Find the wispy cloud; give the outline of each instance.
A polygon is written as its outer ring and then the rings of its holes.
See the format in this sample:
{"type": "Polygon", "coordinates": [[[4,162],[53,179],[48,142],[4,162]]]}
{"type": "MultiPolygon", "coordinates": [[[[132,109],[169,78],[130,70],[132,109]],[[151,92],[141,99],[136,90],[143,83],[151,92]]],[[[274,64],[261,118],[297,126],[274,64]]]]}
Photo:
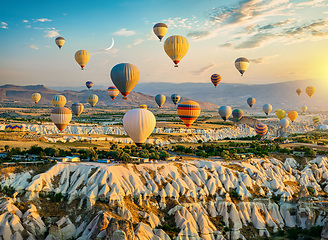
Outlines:
{"type": "Polygon", "coordinates": [[[133,42],[134,43],[129,45],[126,47],[130,48],[137,45],[141,44],[141,43],[145,41],[142,39],[137,39],[133,42]]]}
{"type": "Polygon", "coordinates": [[[57,32],[60,30],[48,30],[50,31],[45,31],[46,33],[46,35],[43,35],[48,38],[53,38],[61,35],[57,32]]]}
{"type": "Polygon", "coordinates": [[[269,63],[271,59],[278,57],[280,55],[272,55],[274,56],[260,57],[262,58],[249,59],[249,61],[254,63],[256,64],[260,64],[269,63]]]}
{"type": "Polygon", "coordinates": [[[312,0],[308,1],[305,1],[298,4],[296,4],[296,6],[301,7],[305,6],[306,7],[310,6],[313,7],[317,7],[324,6],[325,4],[325,0],[312,0]]]}
{"type": "Polygon", "coordinates": [[[203,31],[194,31],[187,34],[187,36],[192,38],[195,39],[199,39],[207,36],[211,33],[209,31],[205,31],[205,30],[203,31]]]}
{"type": "Polygon", "coordinates": [[[5,22],[1,22],[0,24],[0,28],[5,29],[9,28],[8,27],[8,24],[5,22]]]}
{"type": "Polygon", "coordinates": [[[30,21],[23,19],[25,20],[22,20],[23,23],[28,23],[30,21]]]}
{"type": "Polygon", "coordinates": [[[40,18],[38,19],[33,19],[34,22],[50,22],[53,20],[45,18],[40,18]]]}
{"type": "Polygon", "coordinates": [[[36,45],[30,44],[32,45],[28,45],[28,47],[33,49],[38,50],[39,49],[36,45]]]}
{"type": "Polygon", "coordinates": [[[162,21],[167,25],[169,29],[192,29],[193,27],[193,26],[197,25],[198,21],[196,17],[192,17],[191,19],[185,18],[175,17],[177,18],[173,18],[165,19],[162,21]]]}
{"type": "Polygon", "coordinates": [[[127,28],[122,28],[124,29],[121,29],[118,31],[114,33],[114,35],[121,36],[125,36],[129,37],[127,36],[132,36],[136,34],[136,32],[134,31],[129,31],[125,29],[127,28]]]}
{"type": "Polygon", "coordinates": [[[106,54],[113,55],[111,56],[116,57],[119,50],[116,48],[112,48],[109,50],[103,49],[99,49],[92,53],[90,54],[93,55],[106,54]]]}
{"type": "Polygon", "coordinates": [[[216,64],[214,63],[209,63],[209,64],[197,70],[192,71],[193,74],[196,75],[200,75],[204,73],[210,69],[216,66],[216,64]]]}

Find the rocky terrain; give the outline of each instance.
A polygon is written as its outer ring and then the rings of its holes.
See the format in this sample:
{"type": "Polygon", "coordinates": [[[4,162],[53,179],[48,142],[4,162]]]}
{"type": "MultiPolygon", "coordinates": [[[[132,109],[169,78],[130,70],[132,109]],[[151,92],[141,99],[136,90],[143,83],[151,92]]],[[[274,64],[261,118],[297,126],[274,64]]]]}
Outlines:
{"type": "Polygon", "coordinates": [[[0,198],[0,239],[7,239],[125,239],[129,240],[140,239],[168,240],[172,238],[177,239],[204,239],[209,240],[236,239],[259,239],[272,236],[276,232],[293,227],[308,228],[325,225],[322,232],[322,239],[327,239],[328,197],[328,163],[326,157],[318,157],[303,165],[290,157],[283,162],[277,159],[250,159],[246,161],[233,161],[227,162],[202,160],[198,161],[146,163],[138,165],[129,164],[71,163],[57,164],[44,173],[35,175],[32,170],[19,171],[13,167],[1,169],[1,190],[11,196],[0,198]]]}

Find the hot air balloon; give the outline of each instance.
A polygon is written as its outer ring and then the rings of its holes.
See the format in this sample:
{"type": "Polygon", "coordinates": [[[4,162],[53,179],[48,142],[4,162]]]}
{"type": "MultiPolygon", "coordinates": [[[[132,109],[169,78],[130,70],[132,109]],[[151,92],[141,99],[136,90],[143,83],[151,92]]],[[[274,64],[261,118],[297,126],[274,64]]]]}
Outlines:
{"type": "Polygon", "coordinates": [[[319,123],[320,121],[320,117],[318,116],[314,116],[312,119],[314,123],[319,123]]]}
{"type": "Polygon", "coordinates": [[[64,44],[65,43],[65,39],[62,37],[57,37],[55,40],[56,45],[59,47],[60,50],[61,48],[64,44]]]}
{"type": "Polygon", "coordinates": [[[293,123],[295,121],[298,116],[298,115],[297,111],[289,111],[288,113],[288,117],[293,123]]]}
{"type": "Polygon", "coordinates": [[[213,84],[215,87],[216,89],[216,86],[220,83],[221,79],[221,76],[218,74],[214,74],[211,76],[211,80],[213,84]]]}
{"type": "Polygon", "coordinates": [[[280,119],[278,123],[279,125],[279,126],[283,128],[287,128],[289,125],[289,120],[287,119],[281,119],[281,121],[280,119]]]}
{"type": "Polygon", "coordinates": [[[232,111],[233,119],[238,122],[242,117],[243,115],[243,111],[240,109],[235,109],[232,111]]]}
{"type": "Polygon", "coordinates": [[[65,107],[57,107],[52,110],[50,117],[53,122],[57,127],[60,130],[58,131],[62,131],[68,124],[71,120],[72,116],[71,110],[65,107]]]}
{"type": "Polygon", "coordinates": [[[267,125],[263,124],[264,123],[260,123],[256,125],[255,130],[258,135],[262,137],[268,132],[268,128],[267,125]]]}
{"type": "Polygon", "coordinates": [[[108,90],[108,95],[110,96],[113,101],[114,101],[116,97],[119,93],[119,90],[114,86],[109,86],[107,92],[108,90]]]}
{"type": "Polygon", "coordinates": [[[124,115],[123,120],[123,126],[125,130],[130,137],[135,143],[138,147],[139,146],[146,141],[146,140],[153,131],[155,127],[156,123],[156,121],[155,117],[152,112],[148,111],[150,110],[145,109],[137,108],[139,109],[134,109],[130,110],[124,115]]]}
{"type": "Polygon", "coordinates": [[[175,64],[175,67],[178,67],[178,64],[188,51],[189,47],[189,43],[188,43],[187,39],[182,36],[176,35],[174,35],[167,38],[164,43],[164,49],[166,53],[172,60],[175,64]]]}
{"type": "Polygon", "coordinates": [[[224,121],[226,121],[232,113],[232,111],[231,107],[227,106],[221,106],[218,111],[219,113],[219,114],[224,121]]]}
{"type": "Polygon", "coordinates": [[[89,89],[93,86],[93,82],[91,81],[87,81],[86,83],[86,87],[89,89]]]}
{"type": "Polygon", "coordinates": [[[94,94],[93,94],[89,96],[88,98],[88,102],[93,108],[95,106],[98,101],[98,96],[94,94]]]}
{"type": "Polygon", "coordinates": [[[84,70],[85,65],[89,62],[90,58],[90,55],[88,51],[86,50],[80,50],[75,53],[75,59],[77,63],[81,66],[81,70],[84,70]]]}
{"type": "Polygon", "coordinates": [[[84,105],[81,103],[73,103],[71,107],[73,113],[78,117],[79,117],[81,113],[82,113],[84,109],[84,105]]]}
{"type": "Polygon", "coordinates": [[[18,132],[22,131],[25,131],[25,129],[24,125],[18,124],[9,124],[5,126],[5,131],[20,131],[18,132]]]}
{"type": "Polygon", "coordinates": [[[323,122],[324,125],[328,125],[328,119],[325,119],[323,122]]]}
{"type": "Polygon", "coordinates": [[[246,58],[242,57],[235,60],[235,66],[237,69],[241,74],[242,77],[244,73],[248,68],[249,66],[249,60],[246,58]]]}
{"type": "Polygon", "coordinates": [[[177,111],[177,113],[181,120],[183,121],[187,128],[197,119],[201,111],[199,104],[197,102],[190,100],[186,101],[184,101],[178,104],[177,111]]]}
{"type": "Polygon", "coordinates": [[[168,30],[168,26],[166,24],[162,23],[156,23],[153,28],[153,30],[154,34],[159,38],[160,42],[162,39],[166,34],[168,30]]]}
{"type": "Polygon", "coordinates": [[[124,97],[123,98],[123,99],[127,99],[127,95],[131,92],[138,82],[140,77],[140,72],[138,68],[132,64],[128,63],[121,63],[116,65],[111,69],[110,76],[114,84],[124,97]]]}
{"type": "Polygon", "coordinates": [[[264,113],[268,116],[268,115],[272,110],[272,106],[269,104],[265,104],[265,106],[264,104],[262,108],[264,113]]]}
{"type": "Polygon", "coordinates": [[[31,97],[32,99],[35,103],[36,104],[40,101],[41,97],[41,94],[37,93],[33,93],[31,97]]]}
{"type": "Polygon", "coordinates": [[[302,92],[302,88],[301,90],[300,88],[296,90],[296,92],[299,96],[302,92]]]}
{"type": "Polygon", "coordinates": [[[171,97],[172,102],[176,105],[180,100],[181,97],[180,96],[176,94],[172,94],[171,97]]]}
{"type": "Polygon", "coordinates": [[[305,91],[306,91],[306,92],[310,98],[313,96],[316,91],[315,87],[311,86],[308,86],[305,91]]]}
{"type": "Polygon", "coordinates": [[[142,104],[138,107],[141,109],[147,109],[147,105],[143,104],[142,104]]]}
{"type": "Polygon", "coordinates": [[[255,98],[248,98],[247,101],[248,105],[252,108],[252,107],[256,102],[255,98]]]}
{"type": "Polygon", "coordinates": [[[159,94],[155,96],[155,100],[159,107],[163,107],[161,106],[165,103],[166,99],[165,95],[161,94],[159,94]]]}
{"type": "Polygon", "coordinates": [[[286,112],[284,110],[278,109],[275,111],[276,116],[281,120],[281,119],[285,118],[286,114],[286,112]]]}
{"type": "Polygon", "coordinates": [[[66,102],[66,97],[62,95],[55,95],[52,100],[52,103],[54,107],[61,107],[65,106],[66,102]]]}
{"type": "Polygon", "coordinates": [[[307,111],[307,105],[306,107],[305,105],[301,107],[301,109],[303,112],[303,113],[307,111]]]}

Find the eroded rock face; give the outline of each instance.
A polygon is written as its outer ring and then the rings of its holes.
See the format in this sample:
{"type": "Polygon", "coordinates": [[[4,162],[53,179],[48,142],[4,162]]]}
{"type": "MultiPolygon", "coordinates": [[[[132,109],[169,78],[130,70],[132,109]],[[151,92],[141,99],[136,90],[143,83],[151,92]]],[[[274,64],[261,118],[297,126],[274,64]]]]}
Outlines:
{"type": "Polygon", "coordinates": [[[321,240],[328,240],[328,221],[326,218],[325,224],[324,222],[323,229],[321,235],[321,240]]]}
{"type": "Polygon", "coordinates": [[[123,235],[118,232],[119,231],[123,231],[125,234],[125,236],[124,236],[126,240],[134,240],[136,239],[135,236],[132,223],[130,221],[126,220],[119,220],[115,218],[112,218],[107,227],[106,230],[107,239],[109,240],[113,238],[114,237],[118,237],[123,235]]]}

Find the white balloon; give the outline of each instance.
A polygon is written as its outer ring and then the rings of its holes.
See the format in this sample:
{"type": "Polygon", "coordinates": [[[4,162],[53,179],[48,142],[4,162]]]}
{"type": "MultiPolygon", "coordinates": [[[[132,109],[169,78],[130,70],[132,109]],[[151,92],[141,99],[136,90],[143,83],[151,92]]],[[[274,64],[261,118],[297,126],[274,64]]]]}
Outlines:
{"type": "Polygon", "coordinates": [[[287,128],[288,127],[290,122],[289,121],[289,120],[285,118],[283,119],[282,119],[278,122],[279,126],[283,128],[287,128]]]}
{"type": "Polygon", "coordinates": [[[319,130],[327,130],[328,128],[328,126],[323,124],[319,124],[321,125],[318,125],[316,129],[319,130]]]}

